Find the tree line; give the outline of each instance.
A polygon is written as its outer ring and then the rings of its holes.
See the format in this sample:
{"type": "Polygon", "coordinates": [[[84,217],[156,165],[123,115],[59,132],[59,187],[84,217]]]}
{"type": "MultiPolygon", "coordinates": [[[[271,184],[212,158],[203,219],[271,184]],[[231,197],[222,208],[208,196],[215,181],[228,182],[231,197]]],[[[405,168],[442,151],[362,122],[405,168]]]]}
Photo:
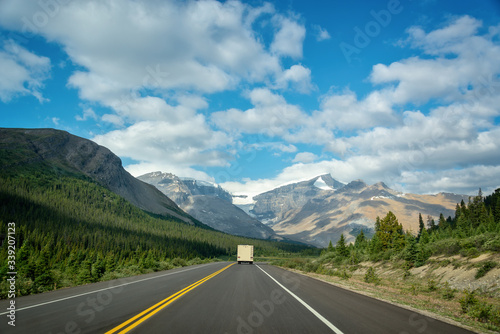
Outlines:
{"type": "Polygon", "coordinates": [[[337,260],[336,262],[348,262],[355,264],[365,260],[379,261],[393,259],[405,259],[408,268],[423,265],[430,256],[440,254],[473,256],[485,251],[500,252],[500,187],[490,195],[484,197],[480,189],[477,196],[470,197],[467,205],[462,199],[461,203],[457,203],[454,217],[445,218],[441,213],[437,223],[432,216],[427,216],[425,224],[423,217],[419,213],[419,229],[416,234],[411,231],[405,231],[395,215],[390,210],[384,218],[377,217],[375,224],[375,233],[371,239],[366,238],[363,231],[359,233],[353,244],[347,245],[342,234],[334,247],[331,242],[324,252],[337,260]]]}

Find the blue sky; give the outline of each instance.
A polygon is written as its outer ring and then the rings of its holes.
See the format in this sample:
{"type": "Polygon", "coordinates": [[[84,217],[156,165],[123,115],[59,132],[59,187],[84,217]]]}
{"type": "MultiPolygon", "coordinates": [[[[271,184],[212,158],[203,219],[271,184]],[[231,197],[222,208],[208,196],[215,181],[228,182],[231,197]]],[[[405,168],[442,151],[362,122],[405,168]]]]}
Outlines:
{"type": "Polygon", "coordinates": [[[480,186],[486,194],[500,186],[500,3],[496,1],[274,1],[137,1],[1,0],[0,8],[0,126],[32,128],[47,127],[61,129],[104,145],[121,157],[127,170],[136,176],[157,170],[215,182],[235,193],[253,195],[292,181],[307,179],[327,172],[343,183],[362,178],[367,183],[383,182],[402,192],[424,193],[451,192],[475,194],[480,186]]]}

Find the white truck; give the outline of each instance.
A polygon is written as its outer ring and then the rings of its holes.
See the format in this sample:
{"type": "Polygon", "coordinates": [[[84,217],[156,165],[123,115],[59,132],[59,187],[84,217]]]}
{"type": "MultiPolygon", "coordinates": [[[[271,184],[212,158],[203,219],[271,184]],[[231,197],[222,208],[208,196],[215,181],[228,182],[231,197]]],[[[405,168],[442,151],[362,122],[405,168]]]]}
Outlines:
{"type": "Polygon", "coordinates": [[[243,262],[250,263],[248,264],[253,264],[253,250],[254,246],[252,245],[238,245],[237,254],[237,261],[239,265],[243,262]]]}

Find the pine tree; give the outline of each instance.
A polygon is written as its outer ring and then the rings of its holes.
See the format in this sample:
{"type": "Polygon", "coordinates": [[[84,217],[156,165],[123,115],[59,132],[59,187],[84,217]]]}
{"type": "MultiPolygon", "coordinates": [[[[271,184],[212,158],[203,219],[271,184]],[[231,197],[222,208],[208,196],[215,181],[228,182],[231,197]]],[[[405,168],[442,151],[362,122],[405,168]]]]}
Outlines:
{"type": "Polygon", "coordinates": [[[385,218],[380,221],[379,228],[376,234],[381,243],[382,248],[383,250],[390,249],[400,250],[404,247],[405,239],[402,226],[398,221],[395,215],[390,211],[389,211],[385,218]]]}
{"type": "MultiPolygon", "coordinates": [[[[495,223],[500,225],[500,195],[499,197],[496,204],[495,208],[493,212],[493,216],[494,216],[495,223]]],[[[499,190],[498,188],[497,191],[499,190]]]]}
{"type": "Polygon", "coordinates": [[[357,235],[354,246],[357,248],[363,248],[366,242],[366,238],[362,229],[358,235],[357,235]]]}
{"type": "Polygon", "coordinates": [[[111,252],[107,254],[105,261],[105,265],[106,271],[114,271],[116,267],[116,260],[113,252],[111,252]]]}
{"type": "MultiPolygon", "coordinates": [[[[424,265],[428,258],[430,257],[431,253],[428,249],[428,246],[424,243],[419,243],[417,249],[418,247],[418,251],[416,256],[415,267],[418,267],[424,265]]],[[[426,235],[426,231],[425,233],[424,231],[423,236],[426,235]]],[[[425,237],[421,238],[425,240],[425,237]]]]}
{"type": "Polygon", "coordinates": [[[86,260],[82,262],[81,267],[78,273],[78,279],[81,284],[93,282],[92,270],[92,266],[91,262],[87,259],[86,260]]]}
{"type": "Polygon", "coordinates": [[[430,237],[427,231],[428,230],[424,228],[421,235],[419,240],[419,244],[420,244],[424,245],[429,243],[430,241],[430,237]]]}
{"type": "Polygon", "coordinates": [[[442,230],[448,226],[447,221],[445,219],[443,214],[441,213],[439,218],[438,227],[441,231],[442,230]]]}
{"type": "Polygon", "coordinates": [[[376,219],[375,226],[375,230],[376,232],[380,230],[380,224],[381,224],[379,216],[377,216],[376,219]]]}
{"type": "Polygon", "coordinates": [[[437,228],[437,227],[434,220],[432,216],[428,215],[427,218],[428,232],[432,232],[436,230],[437,228]]]}
{"type": "Polygon", "coordinates": [[[407,263],[410,268],[414,266],[417,260],[418,252],[418,247],[416,238],[411,234],[412,233],[407,232],[405,237],[406,241],[405,242],[406,244],[405,249],[403,255],[404,259],[407,263]]]}
{"type": "Polygon", "coordinates": [[[417,242],[420,239],[423,229],[425,229],[425,227],[421,213],[419,213],[419,229],[417,237],[417,242]]]}
{"type": "Polygon", "coordinates": [[[469,201],[468,209],[469,215],[469,225],[473,228],[477,228],[478,226],[487,224],[488,220],[488,214],[483,201],[482,191],[479,188],[478,196],[473,197],[472,201],[469,201]]]}
{"type": "Polygon", "coordinates": [[[34,251],[31,240],[26,240],[18,251],[17,256],[16,265],[18,273],[23,276],[32,280],[34,280],[36,276],[36,266],[33,262],[31,256],[34,251]]]}
{"type": "Polygon", "coordinates": [[[327,248],[327,252],[334,252],[335,249],[334,248],[330,239],[329,244],[327,248]]]}
{"type": "Polygon", "coordinates": [[[345,243],[345,239],[343,234],[341,234],[341,236],[339,240],[337,241],[335,250],[337,254],[344,258],[348,256],[349,255],[349,251],[345,243]]]}
{"type": "Polygon", "coordinates": [[[98,281],[104,274],[106,270],[105,260],[103,259],[102,255],[99,255],[96,260],[92,265],[92,275],[93,281],[98,281]]]}
{"type": "Polygon", "coordinates": [[[40,257],[37,262],[35,271],[36,273],[36,277],[34,281],[34,285],[39,292],[50,290],[54,288],[53,286],[55,282],[54,276],[51,269],[52,269],[49,263],[50,254],[50,250],[47,245],[40,254],[40,257]]]}
{"type": "Polygon", "coordinates": [[[373,255],[378,253],[382,251],[383,249],[382,244],[377,234],[377,232],[372,238],[369,243],[368,245],[368,249],[369,253],[373,255]]]}

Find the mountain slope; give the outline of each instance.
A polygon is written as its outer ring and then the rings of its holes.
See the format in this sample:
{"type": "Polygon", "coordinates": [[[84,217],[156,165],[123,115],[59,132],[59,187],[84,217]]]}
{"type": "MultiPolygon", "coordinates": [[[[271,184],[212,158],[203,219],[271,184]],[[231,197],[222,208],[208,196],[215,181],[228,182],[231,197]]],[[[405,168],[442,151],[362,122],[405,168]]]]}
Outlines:
{"type": "Polygon", "coordinates": [[[287,219],[288,214],[303,206],[312,198],[330,193],[337,189],[342,188],[344,184],[333,179],[328,173],[314,178],[310,180],[300,182],[286,185],[258,195],[252,199],[256,202],[250,211],[255,217],[271,226],[283,220],[287,219]]]}
{"type": "Polygon", "coordinates": [[[63,171],[75,173],[82,173],[142,209],[153,213],[173,216],[189,224],[195,224],[195,221],[186,214],[169,198],[152,186],[135,178],[123,169],[120,159],[108,149],[89,140],[72,135],[67,132],[53,129],[12,129],[0,128],[0,148],[2,152],[2,159],[0,163],[7,169],[22,165],[39,164],[48,164],[53,168],[57,168],[63,171]]]}
{"type": "Polygon", "coordinates": [[[257,216],[269,220],[274,231],[284,237],[322,247],[326,247],[331,240],[334,244],[343,233],[347,241],[354,241],[355,237],[362,230],[369,235],[373,234],[376,217],[384,217],[388,211],[392,211],[402,224],[405,230],[418,231],[418,216],[420,212],[424,219],[429,215],[437,221],[441,212],[445,217],[453,216],[456,204],[463,200],[468,202],[468,196],[443,193],[432,195],[402,194],[389,188],[382,182],[367,186],[362,180],[356,180],[334,190],[323,186],[325,182],[318,182],[318,178],[326,179],[322,176],[306,181],[288,185],[254,197],[256,202],[253,211],[257,216]],[[320,183],[322,188],[317,189],[320,183]]]}
{"type": "Polygon", "coordinates": [[[152,184],[169,197],[173,199],[180,207],[191,215],[205,224],[213,228],[230,234],[262,239],[277,238],[274,231],[232,204],[232,196],[226,191],[219,186],[213,185],[206,182],[190,179],[182,179],[170,173],[154,172],[137,177],[143,181],[152,184]]]}

